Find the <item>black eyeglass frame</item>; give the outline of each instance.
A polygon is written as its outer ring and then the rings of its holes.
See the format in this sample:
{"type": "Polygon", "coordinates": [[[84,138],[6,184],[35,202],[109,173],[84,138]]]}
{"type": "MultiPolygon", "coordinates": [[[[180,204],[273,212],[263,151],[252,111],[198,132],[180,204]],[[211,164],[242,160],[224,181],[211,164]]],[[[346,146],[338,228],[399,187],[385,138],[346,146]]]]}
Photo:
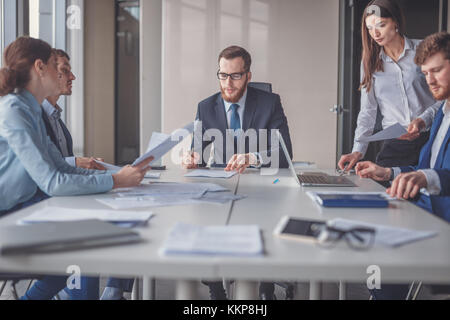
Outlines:
{"type": "Polygon", "coordinates": [[[375,229],[362,227],[349,229],[350,230],[344,230],[340,229],[330,226],[325,225],[323,231],[332,232],[336,233],[337,237],[328,242],[326,241],[323,243],[317,242],[321,247],[330,248],[335,245],[344,238],[350,248],[355,250],[362,251],[366,251],[370,249],[374,246],[376,231],[375,229]],[[363,246],[356,246],[349,238],[350,235],[362,243],[364,242],[364,239],[359,235],[364,234],[370,235],[370,240],[367,245],[363,246]]]}
{"type": "Polygon", "coordinates": [[[244,75],[248,74],[251,71],[246,71],[239,73],[235,73],[229,74],[221,72],[218,69],[217,75],[217,79],[225,81],[229,79],[227,78],[230,78],[235,81],[240,80],[242,79],[244,75]],[[221,78],[221,75],[226,76],[225,78],[221,78]]]}

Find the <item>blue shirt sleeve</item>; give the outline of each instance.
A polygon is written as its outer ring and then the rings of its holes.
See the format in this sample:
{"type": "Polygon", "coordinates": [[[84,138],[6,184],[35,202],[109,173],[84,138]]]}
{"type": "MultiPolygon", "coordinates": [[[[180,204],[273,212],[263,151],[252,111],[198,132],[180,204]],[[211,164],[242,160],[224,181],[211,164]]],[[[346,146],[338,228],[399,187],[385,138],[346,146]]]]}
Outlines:
{"type": "Polygon", "coordinates": [[[20,108],[9,108],[3,113],[4,119],[0,134],[5,138],[9,146],[16,156],[28,174],[41,190],[51,196],[64,196],[90,194],[101,193],[109,191],[113,188],[113,179],[110,174],[88,175],[89,171],[78,171],[82,169],[73,168],[66,163],[59,152],[53,144],[46,143],[48,138],[39,121],[35,119],[32,114],[27,112],[20,108]]]}

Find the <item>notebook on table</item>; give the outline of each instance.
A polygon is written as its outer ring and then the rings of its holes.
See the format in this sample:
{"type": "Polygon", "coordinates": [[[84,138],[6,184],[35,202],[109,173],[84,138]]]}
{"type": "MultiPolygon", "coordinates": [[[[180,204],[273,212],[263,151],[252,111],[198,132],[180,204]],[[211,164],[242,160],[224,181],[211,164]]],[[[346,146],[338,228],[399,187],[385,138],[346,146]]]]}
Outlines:
{"type": "Polygon", "coordinates": [[[330,194],[312,193],[314,198],[318,203],[324,207],[359,208],[385,208],[389,207],[389,201],[384,197],[380,195],[372,194],[374,195],[366,194],[330,194]]]}
{"type": "Polygon", "coordinates": [[[90,220],[86,221],[63,222],[53,223],[44,223],[24,226],[20,225],[0,227],[0,255],[13,255],[33,253],[43,253],[61,251],[75,250],[96,247],[117,245],[137,242],[141,240],[140,235],[132,230],[118,227],[109,223],[96,220],[90,220]]]}

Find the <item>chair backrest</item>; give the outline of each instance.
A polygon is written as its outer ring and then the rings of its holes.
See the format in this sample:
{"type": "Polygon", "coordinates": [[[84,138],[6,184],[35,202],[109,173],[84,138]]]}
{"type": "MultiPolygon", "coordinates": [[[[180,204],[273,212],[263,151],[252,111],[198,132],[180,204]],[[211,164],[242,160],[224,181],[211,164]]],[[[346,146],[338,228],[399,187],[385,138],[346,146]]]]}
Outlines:
{"type": "Polygon", "coordinates": [[[264,91],[272,93],[272,84],[268,83],[256,82],[252,82],[248,84],[248,86],[264,91]]]}

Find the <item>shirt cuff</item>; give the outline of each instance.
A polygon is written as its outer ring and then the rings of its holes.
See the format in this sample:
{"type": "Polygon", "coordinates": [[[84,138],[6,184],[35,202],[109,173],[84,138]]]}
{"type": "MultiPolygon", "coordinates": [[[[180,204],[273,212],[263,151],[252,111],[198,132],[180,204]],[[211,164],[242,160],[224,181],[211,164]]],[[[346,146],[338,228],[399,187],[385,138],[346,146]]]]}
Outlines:
{"type": "Polygon", "coordinates": [[[76,157],[66,157],[65,160],[70,166],[75,167],[76,167],[76,157]]]}
{"type": "Polygon", "coordinates": [[[421,172],[425,175],[427,182],[427,187],[426,189],[429,194],[432,195],[436,196],[441,194],[442,188],[439,176],[435,170],[429,169],[425,169],[427,170],[422,170],[418,171],[421,172]]]}
{"type": "Polygon", "coordinates": [[[368,144],[364,143],[356,142],[355,141],[352,153],[359,152],[364,156],[362,157],[364,157],[366,153],[368,148],[368,144]]]}
{"type": "Polygon", "coordinates": [[[392,168],[393,172],[393,176],[394,176],[393,180],[395,180],[395,178],[402,173],[401,170],[401,168],[399,167],[396,167],[392,168]]]}

